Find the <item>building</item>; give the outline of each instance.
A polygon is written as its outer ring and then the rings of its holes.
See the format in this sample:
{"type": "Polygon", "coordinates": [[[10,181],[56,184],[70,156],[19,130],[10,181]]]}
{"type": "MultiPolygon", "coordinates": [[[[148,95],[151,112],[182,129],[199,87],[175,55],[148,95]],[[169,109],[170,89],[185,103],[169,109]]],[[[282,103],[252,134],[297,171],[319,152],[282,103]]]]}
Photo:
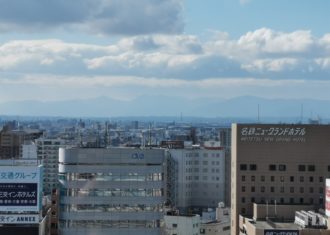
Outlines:
{"type": "Polygon", "coordinates": [[[166,163],[165,159],[166,151],[162,149],[116,148],[60,148],[59,156],[60,204],[60,218],[59,230],[61,235],[114,234],[120,234],[125,235],[132,234],[136,235],[155,234],[161,234],[161,229],[163,223],[166,186],[166,163]]]}
{"type": "Polygon", "coordinates": [[[253,218],[253,203],[267,205],[289,205],[311,205],[315,211],[324,207],[324,194],[325,178],[330,177],[330,125],[293,125],[271,124],[232,124],[232,161],[231,168],[232,172],[231,215],[232,213],[231,229],[232,235],[238,235],[240,230],[239,225],[239,215],[248,218],[253,218]]]}
{"type": "Polygon", "coordinates": [[[7,126],[5,126],[0,132],[0,159],[17,159],[22,157],[22,151],[21,146],[27,141],[31,141],[38,138],[43,134],[42,131],[36,130],[12,130],[7,126]]]}
{"type": "Polygon", "coordinates": [[[182,216],[178,215],[167,215],[164,217],[165,225],[165,235],[200,235],[200,230],[201,220],[199,215],[182,216]]]}
{"type": "Polygon", "coordinates": [[[35,141],[37,150],[37,158],[42,161],[42,163],[44,167],[44,179],[43,186],[44,194],[46,195],[50,195],[53,190],[57,190],[59,186],[58,181],[58,164],[59,148],[65,146],[65,144],[64,140],[58,139],[50,139],[40,138],[35,141]]]}
{"type": "Polygon", "coordinates": [[[215,209],[217,210],[206,213],[203,213],[202,217],[202,221],[201,225],[200,234],[207,235],[230,235],[230,208],[228,208],[224,207],[224,203],[219,203],[219,206],[215,209]],[[214,212],[214,215],[211,213],[214,212]]]}
{"type": "MultiPolygon", "coordinates": [[[[216,208],[219,202],[224,201],[225,193],[225,153],[223,148],[217,143],[214,145],[209,145],[203,146],[193,145],[189,145],[182,149],[177,148],[169,150],[171,158],[169,164],[171,166],[169,170],[169,177],[168,181],[170,190],[170,198],[172,206],[173,206],[180,210],[180,214],[195,213],[201,213],[202,210],[209,208],[216,208]]],[[[171,145],[172,146],[179,146],[177,145],[171,145]]]]}

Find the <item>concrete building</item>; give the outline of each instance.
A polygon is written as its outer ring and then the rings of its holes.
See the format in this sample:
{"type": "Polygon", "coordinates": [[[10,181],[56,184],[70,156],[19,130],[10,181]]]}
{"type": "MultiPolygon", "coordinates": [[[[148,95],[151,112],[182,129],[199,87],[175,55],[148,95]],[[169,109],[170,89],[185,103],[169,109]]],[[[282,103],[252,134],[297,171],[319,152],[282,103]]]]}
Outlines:
{"type": "Polygon", "coordinates": [[[201,220],[199,215],[184,216],[174,215],[167,215],[164,217],[165,225],[165,235],[198,235],[200,234],[200,230],[201,220]]]}
{"type": "Polygon", "coordinates": [[[200,234],[207,235],[230,235],[230,208],[224,207],[224,203],[219,203],[219,205],[214,212],[214,216],[210,213],[212,212],[204,213],[203,212],[200,234]],[[211,218],[215,218],[213,220],[209,219],[211,218]]]}
{"type": "Polygon", "coordinates": [[[202,146],[204,147],[190,145],[185,147],[184,149],[169,149],[171,157],[169,173],[169,187],[171,187],[170,194],[171,194],[170,199],[173,206],[179,209],[181,214],[185,214],[190,212],[195,213],[199,213],[203,210],[211,207],[216,208],[219,202],[224,201],[225,193],[225,153],[223,148],[218,145],[214,146],[202,146]]]}
{"type": "Polygon", "coordinates": [[[275,205],[279,208],[279,205],[307,205],[312,206],[316,211],[320,208],[324,208],[324,194],[325,178],[330,177],[330,125],[291,125],[269,124],[232,124],[232,164],[231,164],[232,176],[231,210],[232,218],[231,225],[232,235],[238,235],[240,231],[239,222],[239,216],[241,215],[247,218],[253,218],[253,203],[275,205]]]}
{"type": "Polygon", "coordinates": [[[48,139],[40,138],[35,141],[37,148],[37,158],[42,161],[42,163],[44,167],[44,179],[43,186],[44,194],[46,195],[50,195],[53,190],[57,190],[59,185],[58,182],[58,164],[59,148],[65,146],[65,144],[64,140],[58,139],[48,139]]]}
{"type": "Polygon", "coordinates": [[[165,195],[166,189],[166,163],[165,159],[166,151],[162,149],[116,148],[60,148],[59,157],[60,197],[60,221],[59,230],[61,235],[114,234],[128,235],[129,234],[140,235],[151,234],[161,234],[164,214],[163,210],[166,199],[165,195]]]}

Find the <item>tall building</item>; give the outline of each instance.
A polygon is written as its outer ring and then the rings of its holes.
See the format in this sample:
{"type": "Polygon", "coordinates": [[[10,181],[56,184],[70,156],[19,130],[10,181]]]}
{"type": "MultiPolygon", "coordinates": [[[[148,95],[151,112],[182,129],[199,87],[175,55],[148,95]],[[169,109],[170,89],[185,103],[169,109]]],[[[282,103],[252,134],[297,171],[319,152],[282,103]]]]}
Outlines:
{"type": "Polygon", "coordinates": [[[58,162],[59,148],[65,146],[65,144],[64,140],[58,139],[47,139],[41,138],[34,141],[36,142],[37,150],[37,156],[39,160],[41,160],[44,167],[44,179],[43,186],[44,194],[47,195],[51,194],[52,190],[54,189],[58,189],[58,162]]]}
{"type": "Polygon", "coordinates": [[[61,235],[114,234],[120,234],[125,235],[132,234],[136,235],[155,234],[161,234],[161,228],[164,215],[164,204],[166,200],[165,194],[166,190],[166,163],[165,159],[166,151],[161,149],[117,148],[60,148],[59,157],[59,167],[60,189],[61,200],[60,205],[60,221],[59,230],[61,235]]]}
{"type": "Polygon", "coordinates": [[[253,215],[253,203],[272,205],[294,205],[312,205],[314,209],[324,208],[324,194],[325,178],[330,177],[330,125],[292,125],[270,124],[232,124],[232,162],[231,167],[232,173],[231,212],[232,216],[231,227],[232,235],[238,235],[241,229],[239,221],[239,214],[250,219],[253,215]]]}
{"type": "MultiPolygon", "coordinates": [[[[225,192],[225,154],[224,150],[217,141],[215,145],[203,146],[202,147],[193,145],[182,148],[169,149],[170,155],[170,164],[168,184],[171,189],[169,192],[172,205],[179,209],[182,214],[192,211],[198,213],[207,208],[216,208],[219,202],[224,202],[225,192]]],[[[171,146],[179,146],[171,143],[171,146]]]]}

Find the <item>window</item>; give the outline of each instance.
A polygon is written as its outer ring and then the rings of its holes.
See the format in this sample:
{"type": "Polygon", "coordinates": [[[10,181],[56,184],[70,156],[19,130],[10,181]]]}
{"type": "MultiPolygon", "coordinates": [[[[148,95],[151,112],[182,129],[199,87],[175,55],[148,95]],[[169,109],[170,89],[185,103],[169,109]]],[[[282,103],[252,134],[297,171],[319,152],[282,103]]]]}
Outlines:
{"type": "Polygon", "coordinates": [[[300,182],[304,182],[304,176],[300,176],[300,182]]]}
{"type": "Polygon", "coordinates": [[[309,201],[310,204],[313,204],[314,202],[313,198],[310,198],[309,201]]]}
{"type": "Polygon", "coordinates": [[[274,192],[275,190],[275,189],[272,185],[270,188],[270,192],[274,192]]]}
{"type": "Polygon", "coordinates": [[[275,176],[271,176],[270,180],[271,178],[271,182],[274,182],[275,180],[275,176]]]}
{"type": "Polygon", "coordinates": [[[250,164],[250,170],[252,171],[256,171],[257,169],[257,165],[255,164],[250,164]]]}
{"type": "Polygon", "coordinates": [[[319,193],[322,194],[323,192],[323,187],[320,187],[319,189],[319,193]]]}
{"type": "Polygon", "coordinates": [[[314,192],[313,187],[310,187],[309,190],[310,193],[313,193],[314,192]]]}
{"type": "Polygon", "coordinates": [[[255,182],[253,181],[255,181],[255,176],[251,176],[251,181],[255,182]]]}
{"type": "Polygon", "coordinates": [[[280,203],[283,204],[284,204],[284,198],[280,198],[280,203]]]}
{"type": "Polygon", "coordinates": [[[242,181],[244,182],[246,179],[245,175],[242,175],[241,178],[242,181]]]}
{"type": "Polygon", "coordinates": [[[286,171],[286,165],[282,164],[280,164],[279,167],[279,171],[286,171]]]}
{"type": "Polygon", "coordinates": [[[280,176],[280,181],[283,182],[284,182],[284,176],[280,176]]]}
{"type": "Polygon", "coordinates": [[[294,176],[290,176],[290,182],[294,182],[294,176]]]}
{"type": "Polygon", "coordinates": [[[174,228],[177,228],[177,224],[172,224],[173,229],[174,228]]]}
{"type": "Polygon", "coordinates": [[[244,208],[243,209],[242,207],[241,212],[243,215],[246,213],[246,209],[244,208]]]}
{"type": "Polygon", "coordinates": [[[294,198],[290,198],[290,203],[293,204],[294,204],[294,198]]]}
{"type": "Polygon", "coordinates": [[[242,203],[245,203],[245,197],[242,197],[241,200],[242,203]]]}
{"type": "Polygon", "coordinates": [[[255,186],[251,186],[251,192],[255,192],[255,186]]]}
{"type": "Polygon", "coordinates": [[[319,182],[323,182],[323,177],[321,177],[323,176],[319,177],[319,182]]]}
{"type": "Polygon", "coordinates": [[[313,176],[310,176],[309,178],[309,182],[313,182],[314,180],[313,176]]]}
{"type": "Polygon", "coordinates": [[[315,170],[315,165],[308,165],[308,171],[310,171],[314,172],[315,170]]]}
{"type": "Polygon", "coordinates": [[[261,176],[261,181],[264,182],[265,180],[265,176],[261,176]]]}
{"type": "Polygon", "coordinates": [[[306,169],[305,165],[298,165],[298,171],[306,171],[306,169]]]}
{"type": "Polygon", "coordinates": [[[276,171],[276,165],[272,164],[270,165],[269,166],[269,170],[272,171],[276,171]]]}
{"type": "Polygon", "coordinates": [[[254,203],[255,202],[255,198],[253,197],[251,197],[251,203],[254,203]]]}
{"type": "Polygon", "coordinates": [[[294,193],[294,187],[290,187],[290,193],[294,193]]]}
{"type": "Polygon", "coordinates": [[[330,171],[330,165],[327,166],[328,171],[330,171]]]}
{"type": "Polygon", "coordinates": [[[223,232],[224,231],[230,230],[230,226],[224,226],[223,228],[223,232]]]}
{"type": "Polygon", "coordinates": [[[260,190],[262,193],[265,192],[265,187],[263,186],[261,186],[260,190]]]}
{"type": "Polygon", "coordinates": [[[246,171],[247,169],[247,165],[245,164],[240,164],[240,170],[242,171],[246,171]]]}
{"type": "Polygon", "coordinates": [[[304,198],[300,198],[299,202],[300,200],[300,204],[303,204],[304,202],[304,198]]]}
{"type": "Polygon", "coordinates": [[[284,193],[284,187],[282,185],[280,188],[280,192],[283,193],[284,193]]]}
{"type": "Polygon", "coordinates": [[[300,193],[304,193],[304,187],[300,187],[300,191],[299,189],[300,193]]]}
{"type": "Polygon", "coordinates": [[[245,192],[246,188],[245,190],[245,186],[242,186],[241,191],[244,192],[245,192]]]}

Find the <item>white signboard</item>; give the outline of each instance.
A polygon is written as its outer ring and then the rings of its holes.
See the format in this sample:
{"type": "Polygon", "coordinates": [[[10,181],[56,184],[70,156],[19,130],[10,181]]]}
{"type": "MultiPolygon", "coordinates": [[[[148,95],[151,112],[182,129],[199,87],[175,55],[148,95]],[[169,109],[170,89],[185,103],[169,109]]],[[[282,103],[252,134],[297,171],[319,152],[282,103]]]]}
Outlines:
{"type": "Polygon", "coordinates": [[[325,199],[326,197],[325,204],[326,204],[325,207],[325,211],[327,216],[330,217],[330,179],[326,179],[326,189],[325,194],[326,192],[325,199]]]}
{"type": "Polygon", "coordinates": [[[275,126],[266,127],[250,126],[248,127],[242,127],[240,131],[240,141],[245,142],[305,142],[306,140],[306,136],[307,132],[305,127],[287,127],[283,126],[279,127],[275,126]]]}
{"type": "Polygon", "coordinates": [[[0,166],[0,211],[34,211],[36,212],[40,210],[42,194],[42,166],[0,166]]]}
{"type": "Polygon", "coordinates": [[[4,214],[0,215],[0,224],[38,224],[39,222],[39,214],[4,214]]]}

